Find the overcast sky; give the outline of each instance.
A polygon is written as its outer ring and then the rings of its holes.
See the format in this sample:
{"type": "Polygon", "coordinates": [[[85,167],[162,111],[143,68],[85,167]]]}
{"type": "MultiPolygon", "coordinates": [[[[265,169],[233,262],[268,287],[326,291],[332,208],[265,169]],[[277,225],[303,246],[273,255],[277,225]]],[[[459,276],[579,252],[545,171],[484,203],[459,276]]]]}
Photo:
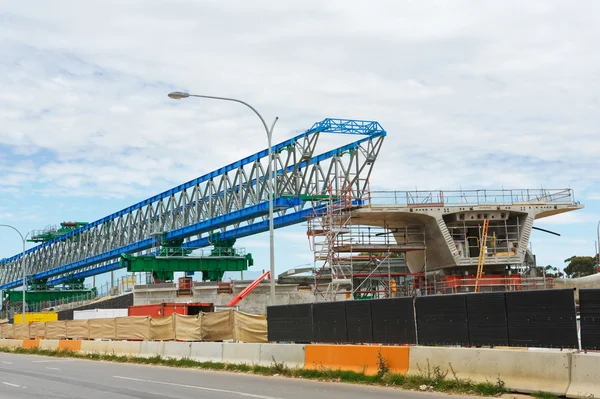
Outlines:
{"type": "MultiPolygon", "coordinates": [[[[25,232],[67,220],[92,221],[265,147],[262,128],[256,117],[240,105],[198,100],[178,102],[168,99],[166,93],[176,90],[241,98],[253,104],[269,119],[280,116],[274,139],[277,143],[327,117],[378,120],[388,133],[371,181],[377,189],[524,188],[572,188],[586,209],[535,224],[561,232],[562,238],[535,232],[532,241],[539,263],[560,266],[569,255],[593,255],[596,224],[600,217],[600,78],[600,3],[595,1],[310,1],[0,1],[0,223],[12,223],[25,232]]],[[[279,272],[312,260],[303,225],[277,231],[277,268],[279,272]]],[[[268,268],[268,238],[262,235],[238,241],[257,259],[257,268],[268,268]]],[[[9,230],[0,232],[0,259],[19,252],[19,242],[9,230]]]]}

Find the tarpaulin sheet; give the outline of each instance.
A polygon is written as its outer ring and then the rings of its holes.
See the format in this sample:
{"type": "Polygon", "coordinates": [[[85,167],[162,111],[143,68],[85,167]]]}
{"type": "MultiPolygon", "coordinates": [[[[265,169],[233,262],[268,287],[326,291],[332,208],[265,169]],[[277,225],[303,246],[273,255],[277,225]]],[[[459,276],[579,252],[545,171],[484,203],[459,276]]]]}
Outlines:
{"type": "Polygon", "coordinates": [[[42,338],[42,339],[46,337],[46,323],[44,322],[35,322],[30,324],[30,339],[35,339],[42,338]]]}
{"type": "Polygon", "coordinates": [[[175,339],[175,331],[174,316],[170,314],[169,316],[157,318],[152,318],[150,322],[150,329],[151,339],[154,340],[167,341],[175,339]]]}
{"type": "Polygon", "coordinates": [[[89,339],[90,334],[89,333],[89,325],[88,320],[67,320],[66,323],[67,334],[67,338],[72,339],[89,339]]]}
{"type": "Polygon", "coordinates": [[[174,314],[175,328],[175,339],[179,341],[200,341],[202,338],[202,321],[201,314],[196,315],[192,316],[186,316],[178,314],[174,314]]]}
{"type": "Polygon", "coordinates": [[[203,341],[218,341],[231,340],[233,339],[234,321],[234,314],[232,310],[226,310],[228,311],[209,313],[202,313],[201,320],[202,320],[201,324],[202,338],[203,341]]]}
{"type": "Polygon", "coordinates": [[[260,343],[264,343],[268,342],[267,322],[266,315],[253,315],[237,311],[234,311],[234,339],[239,342],[260,343]]]}
{"type": "Polygon", "coordinates": [[[151,340],[150,329],[150,317],[146,316],[140,316],[138,317],[120,317],[116,318],[116,340],[151,340]]]}
{"type": "Polygon", "coordinates": [[[46,322],[46,339],[66,339],[67,335],[66,322],[64,321],[56,321],[52,322],[46,322]]]}
{"type": "Polygon", "coordinates": [[[29,324],[16,324],[14,327],[14,335],[16,339],[29,339],[29,324]]]}
{"type": "Polygon", "coordinates": [[[14,325],[12,324],[4,324],[1,329],[2,333],[2,338],[7,339],[14,339],[14,325]]]}
{"type": "Polygon", "coordinates": [[[89,335],[90,339],[116,339],[116,322],[115,318],[99,318],[97,319],[89,319],[89,335]]]}

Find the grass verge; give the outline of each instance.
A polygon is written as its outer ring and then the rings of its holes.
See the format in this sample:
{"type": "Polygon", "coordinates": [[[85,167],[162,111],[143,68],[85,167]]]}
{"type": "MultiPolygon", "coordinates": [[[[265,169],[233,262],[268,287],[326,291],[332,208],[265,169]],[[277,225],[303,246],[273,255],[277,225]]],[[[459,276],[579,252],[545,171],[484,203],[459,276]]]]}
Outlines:
{"type": "MultiPolygon", "coordinates": [[[[0,352],[9,353],[35,355],[64,358],[76,358],[89,360],[136,364],[153,365],[182,368],[190,368],[208,370],[250,373],[266,376],[281,376],[331,382],[338,382],[393,387],[410,390],[421,390],[483,396],[498,396],[508,391],[500,380],[496,383],[475,383],[469,380],[456,378],[452,379],[444,379],[445,375],[438,373],[422,373],[418,375],[406,375],[390,373],[386,370],[375,375],[367,375],[353,371],[335,370],[323,368],[316,370],[289,368],[284,364],[275,362],[270,366],[222,363],[216,362],[200,362],[189,359],[171,359],[158,356],[145,358],[139,357],[120,356],[112,354],[86,354],[65,350],[58,351],[54,350],[14,348],[0,348],[0,352]]],[[[541,395],[539,399],[550,399],[541,395]]]]}

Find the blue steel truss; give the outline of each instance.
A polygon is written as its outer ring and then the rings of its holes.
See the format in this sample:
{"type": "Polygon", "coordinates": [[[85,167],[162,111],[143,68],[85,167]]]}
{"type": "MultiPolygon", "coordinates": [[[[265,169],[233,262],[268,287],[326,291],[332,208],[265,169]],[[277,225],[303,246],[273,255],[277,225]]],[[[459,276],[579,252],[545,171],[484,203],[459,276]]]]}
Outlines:
{"type": "MultiPolygon", "coordinates": [[[[223,237],[237,238],[258,233],[268,228],[268,179],[266,175],[268,153],[265,149],[219,169],[147,199],[52,240],[27,250],[25,260],[30,279],[49,279],[50,284],[60,284],[72,278],[89,277],[119,268],[117,260],[121,253],[142,253],[159,245],[161,239],[186,239],[189,247],[209,246],[208,237],[213,231],[220,231],[223,237]]],[[[386,133],[379,123],[370,121],[337,119],[324,119],[303,133],[272,147],[275,165],[274,192],[275,220],[276,228],[306,221],[306,197],[326,194],[330,188],[349,192],[357,199],[362,198],[371,172],[386,133]],[[346,145],[315,155],[320,134],[336,134],[359,135],[363,137],[346,145]]],[[[20,253],[0,262],[0,290],[20,286],[20,253]]]]}

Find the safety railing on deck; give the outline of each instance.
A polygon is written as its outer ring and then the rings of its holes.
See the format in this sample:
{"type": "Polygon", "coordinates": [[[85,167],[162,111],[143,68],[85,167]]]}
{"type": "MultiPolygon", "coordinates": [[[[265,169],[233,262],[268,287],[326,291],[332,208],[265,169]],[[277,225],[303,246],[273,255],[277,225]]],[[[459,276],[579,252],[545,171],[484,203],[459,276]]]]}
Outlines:
{"type": "Polygon", "coordinates": [[[422,191],[371,191],[370,203],[374,205],[381,204],[389,204],[409,206],[454,206],[499,204],[508,205],[549,203],[554,204],[575,204],[573,189],[501,189],[499,190],[454,190],[422,191]]]}

